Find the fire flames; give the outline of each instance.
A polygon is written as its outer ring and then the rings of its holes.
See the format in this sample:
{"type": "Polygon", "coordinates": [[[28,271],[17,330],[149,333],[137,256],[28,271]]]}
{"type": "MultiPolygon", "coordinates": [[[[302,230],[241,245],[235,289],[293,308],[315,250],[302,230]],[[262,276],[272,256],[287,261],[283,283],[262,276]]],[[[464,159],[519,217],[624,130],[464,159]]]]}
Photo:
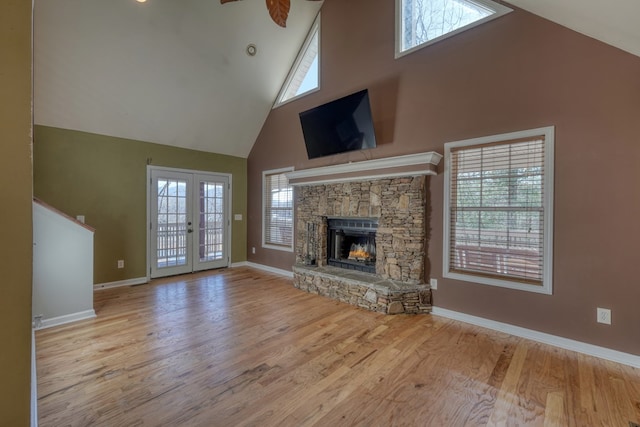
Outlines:
{"type": "Polygon", "coordinates": [[[348,259],[353,260],[362,261],[366,261],[371,259],[372,257],[365,246],[357,244],[352,244],[349,252],[348,259]]]}

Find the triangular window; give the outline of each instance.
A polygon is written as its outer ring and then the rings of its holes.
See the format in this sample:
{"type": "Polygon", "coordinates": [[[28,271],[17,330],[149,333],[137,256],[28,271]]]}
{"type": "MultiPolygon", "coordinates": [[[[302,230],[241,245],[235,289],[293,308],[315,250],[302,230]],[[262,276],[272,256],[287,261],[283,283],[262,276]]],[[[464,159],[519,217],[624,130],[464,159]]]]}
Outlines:
{"type": "Polygon", "coordinates": [[[396,0],[397,15],[396,22],[397,31],[396,44],[396,57],[398,57],[491,20],[501,16],[513,10],[489,0],[396,0]]]}
{"type": "Polygon", "coordinates": [[[320,19],[320,15],[318,15],[311,28],[303,45],[279,94],[275,104],[277,106],[308,93],[319,89],[319,76],[320,72],[319,63],[319,56],[320,52],[319,45],[320,19]]]}

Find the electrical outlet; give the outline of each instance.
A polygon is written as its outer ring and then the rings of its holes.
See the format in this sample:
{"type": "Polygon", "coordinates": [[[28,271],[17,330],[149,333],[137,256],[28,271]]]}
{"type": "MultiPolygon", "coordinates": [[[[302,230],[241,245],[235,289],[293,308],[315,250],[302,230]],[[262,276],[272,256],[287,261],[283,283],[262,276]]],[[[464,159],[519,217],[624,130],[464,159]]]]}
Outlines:
{"type": "Polygon", "coordinates": [[[611,310],[609,309],[601,308],[597,308],[597,322],[600,323],[611,325],[611,310]]]}
{"type": "Polygon", "coordinates": [[[254,247],[252,247],[252,254],[255,254],[256,252],[256,248],[254,247]]]}
{"type": "Polygon", "coordinates": [[[124,260],[118,260],[117,263],[117,268],[119,269],[123,269],[124,267],[124,260]]]}
{"type": "Polygon", "coordinates": [[[437,279],[430,279],[430,288],[433,290],[437,290],[438,286],[438,282],[437,279]]]}
{"type": "Polygon", "coordinates": [[[41,328],[42,324],[42,321],[43,315],[41,314],[34,316],[33,321],[33,326],[37,329],[41,328]]]}

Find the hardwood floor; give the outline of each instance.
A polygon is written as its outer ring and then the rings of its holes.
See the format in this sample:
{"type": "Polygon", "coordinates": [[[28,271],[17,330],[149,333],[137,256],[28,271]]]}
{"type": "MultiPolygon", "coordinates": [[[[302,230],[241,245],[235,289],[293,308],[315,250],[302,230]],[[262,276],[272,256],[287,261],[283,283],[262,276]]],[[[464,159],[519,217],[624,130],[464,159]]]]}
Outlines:
{"type": "Polygon", "coordinates": [[[286,278],[243,267],[158,280],[152,284],[99,291],[94,296],[98,318],[36,332],[39,426],[157,426],[487,426],[629,426],[629,421],[640,422],[640,370],[431,315],[381,315],[296,290],[286,278]]]}

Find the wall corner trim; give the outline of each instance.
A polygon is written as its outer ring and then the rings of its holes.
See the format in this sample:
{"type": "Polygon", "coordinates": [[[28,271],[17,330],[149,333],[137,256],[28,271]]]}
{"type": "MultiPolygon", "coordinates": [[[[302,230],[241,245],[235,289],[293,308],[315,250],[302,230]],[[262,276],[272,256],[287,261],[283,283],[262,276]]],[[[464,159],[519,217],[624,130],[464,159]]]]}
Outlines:
{"type": "Polygon", "coordinates": [[[31,404],[30,427],[38,427],[38,405],[37,380],[36,357],[36,351],[35,330],[36,329],[32,328],[31,351],[31,404]]]}
{"type": "Polygon", "coordinates": [[[248,262],[234,264],[233,266],[244,266],[254,268],[265,271],[284,276],[289,278],[293,278],[293,272],[261,264],[250,262],[246,261],[248,262]]]}
{"type": "Polygon", "coordinates": [[[640,356],[590,344],[533,330],[462,313],[434,306],[432,309],[432,315],[439,316],[486,328],[557,347],[591,356],[638,368],[640,368],[640,356]]]}
{"type": "Polygon", "coordinates": [[[144,284],[150,282],[146,277],[140,277],[136,278],[128,279],[123,280],[103,283],[93,285],[94,291],[112,288],[127,286],[144,284]]]}

